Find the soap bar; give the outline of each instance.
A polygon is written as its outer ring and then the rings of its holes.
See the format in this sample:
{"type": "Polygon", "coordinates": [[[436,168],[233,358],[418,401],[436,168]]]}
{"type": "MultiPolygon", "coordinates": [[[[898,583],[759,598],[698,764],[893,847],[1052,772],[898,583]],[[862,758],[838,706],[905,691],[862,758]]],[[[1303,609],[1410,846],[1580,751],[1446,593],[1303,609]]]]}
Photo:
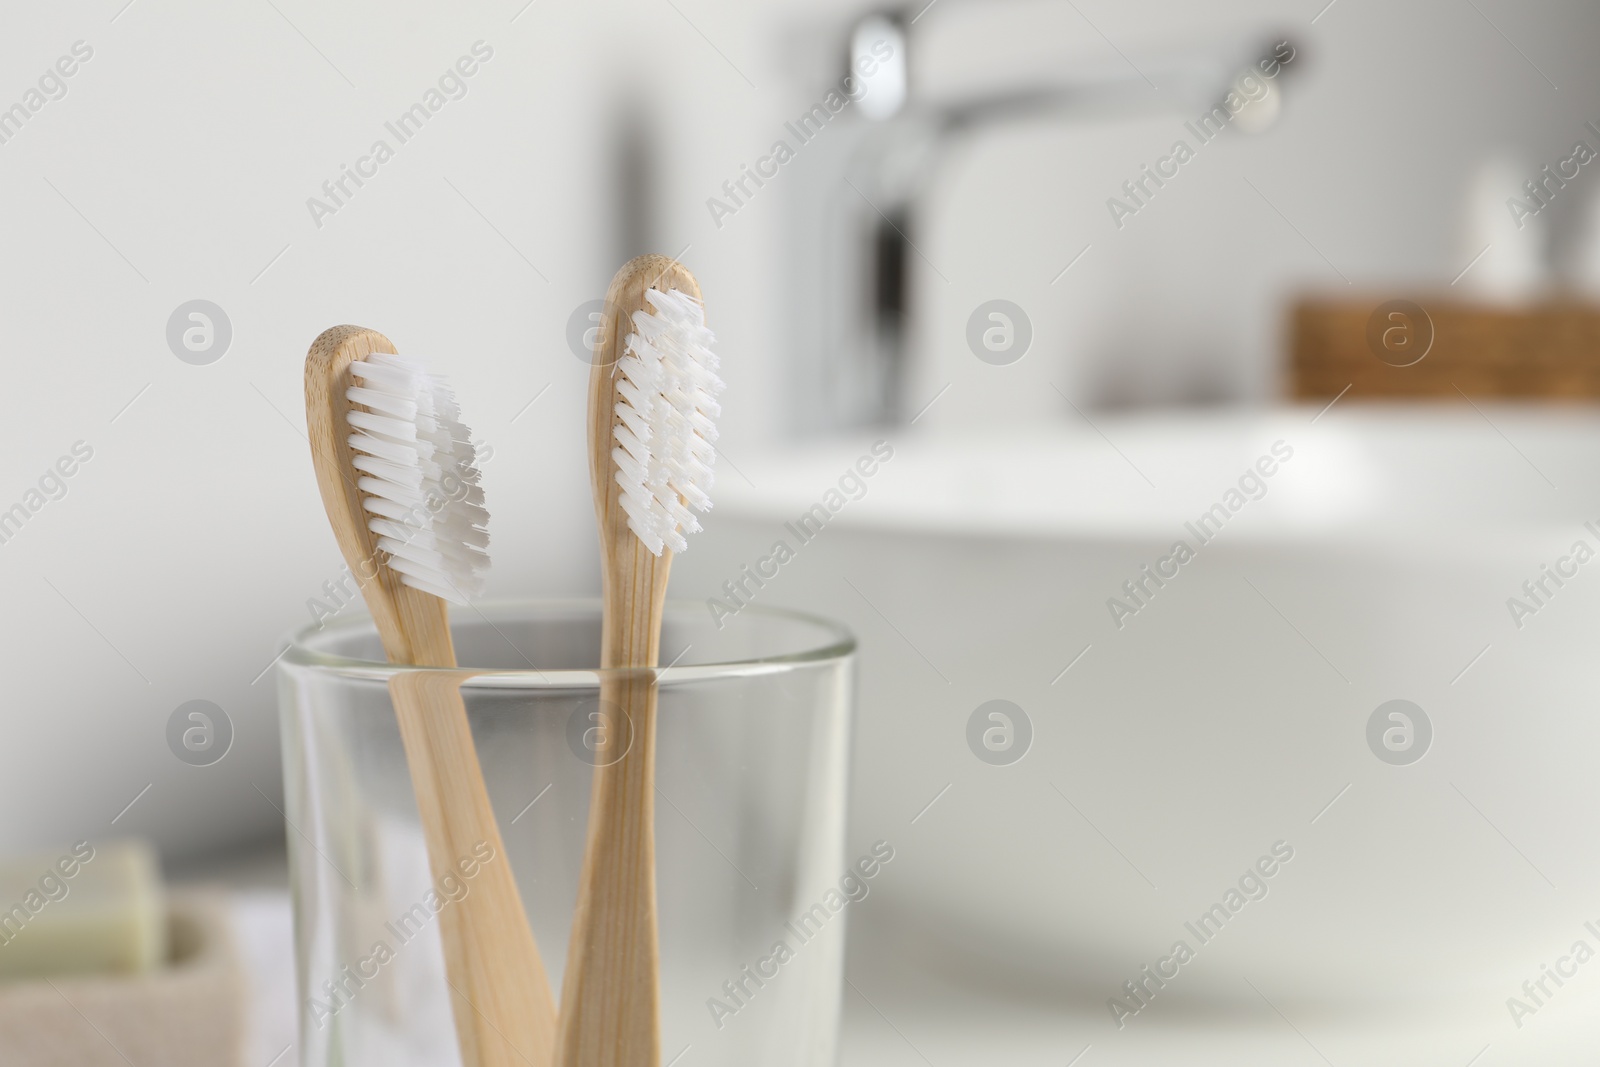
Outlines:
{"type": "Polygon", "coordinates": [[[167,952],[167,928],[158,863],[150,846],[132,840],[94,844],[85,841],[55,852],[0,861],[0,981],[66,975],[145,973],[165,963],[167,952]]]}

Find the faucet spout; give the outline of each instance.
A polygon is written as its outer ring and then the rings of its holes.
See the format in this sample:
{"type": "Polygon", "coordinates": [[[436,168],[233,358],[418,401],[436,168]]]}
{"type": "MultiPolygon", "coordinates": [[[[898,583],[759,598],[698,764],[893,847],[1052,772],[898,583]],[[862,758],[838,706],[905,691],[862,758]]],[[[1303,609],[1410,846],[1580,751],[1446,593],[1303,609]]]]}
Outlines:
{"type": "Polygon", "coordinates": [[[940,273],[918,245],[922,199],[952,147],[1004,124],[1031,121],[1066,122],[1198,113],[1226,99],[1256,62],[1201,54],[1125,76],[1077,77],[948,99],[924,98],[914,84],[916,53],[911,24],[921,18],[903,10],[870,14],[854,24],[848,35],[845,85],[853,85],[854,118],[841,129],[845,143],[833,168],[813,171],[811,197],[796,216],[795,255],[790,257],[795,288],[814,323],[794,330],[799,373],[795,431],[801,434],[904,425],[915,315],[914,274],[924,268],[940,273]]]}

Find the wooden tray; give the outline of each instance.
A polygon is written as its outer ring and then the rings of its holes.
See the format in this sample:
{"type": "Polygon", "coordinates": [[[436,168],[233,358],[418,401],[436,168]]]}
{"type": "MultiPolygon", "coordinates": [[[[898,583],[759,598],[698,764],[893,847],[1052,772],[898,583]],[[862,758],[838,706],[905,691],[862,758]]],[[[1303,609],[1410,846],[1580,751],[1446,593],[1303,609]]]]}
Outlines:
{"type": "Polygon", "coordinates": [[[1560,299],[1505,308],[1469,302],[1456,295],[1424,294],[1403,298],[1376,296],[1366,300],[1303,298],[1292,308],[1289,392],[1297,400],[1330,399],[1348,388],[1348,397],[1441,398],[1479,397],[1600,399],[1600,305],[1560,299]]]}

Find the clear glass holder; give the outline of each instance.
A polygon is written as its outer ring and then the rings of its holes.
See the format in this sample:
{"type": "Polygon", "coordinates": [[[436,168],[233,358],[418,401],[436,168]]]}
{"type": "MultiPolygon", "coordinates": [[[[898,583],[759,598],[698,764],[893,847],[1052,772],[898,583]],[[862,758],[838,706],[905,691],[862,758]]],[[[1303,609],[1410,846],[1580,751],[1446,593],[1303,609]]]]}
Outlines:
{"type": "MultiPolygon", "coordinates": [[[[559,990],[585,846],[587,817],[600,728],[599,602],[542,602],[455,609],[452,629],[461,670],[390,666],[368,617],[338,619],[296,634],[278,669],[303,1067],[390,1067],[459,1064],[437,916],[470,890],[470,877],[433,879],[388,683],[402,671],[447,674],[459,685],[506,851],[553,987],[559,990]]],[[[752,606],[718,622],[699,604],[667,606],[658,676],[656,833],[663,1061],[692,1046],[694,1067],[824,1067],[837,1061],[846,905],[867,883],[845,855],[845,808],[854,694],[854,638],[840,626],[818,618],[752,606]]]]}

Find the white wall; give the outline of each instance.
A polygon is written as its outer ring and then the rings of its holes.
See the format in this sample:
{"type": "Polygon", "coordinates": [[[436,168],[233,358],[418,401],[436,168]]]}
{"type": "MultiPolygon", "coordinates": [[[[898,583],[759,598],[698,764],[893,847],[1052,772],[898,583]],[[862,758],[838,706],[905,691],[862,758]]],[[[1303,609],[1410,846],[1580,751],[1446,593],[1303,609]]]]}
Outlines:
{"type": "MultiPolygon", "coordinates": [[[[794,313],[777,279],[789,193],[761,197],[718,230],[703,203],[827,82],[848,4],[638,0],[432,5],[112,1],[14,12],[0,41],[0,107],[22,98],[39,74],[81,39],[94,55],[0,152],[0,333],[11,378],[0,460],[0,509],[20,500],[48,465],[82,439],[95,455],[0,551],[8,704],[0,767],[0,850],[105,832],[123,805],[151,786],[114,829],[156,835],[171,853],[276,830],[277,756],[271,673],[251,684],[340,561],[320,511],[302,433],[300,360],[317,332],[340,321],[371,325],[454,376],[470,423],[496,451],[484,474],[494,516],[495,595],[574,593],[596,586],[581,433],[585,366],[565,348],[566,319],[643,243],[684,256],[702,279],[726,356],[728,457],[764,443],[784,406],[783,316],[794,313]],[[314,226],[305,202],[480,39],[494,58],[335,215],[314,226]],[[185,767],[168,753],[163,730],[174,707],[196,697],[223,705],[238,730],[234,750],[214,768],[185,767]],[[210,367],[180,363],[164,341],[168,315],[193,297],[219,303],[234,325],[231,350],[210,367]],[[655,145],[646,212],[619,206],[611,125],[619,107],[637,107],[655,145]]],[[[1067,414],[1051,382],[1082,402],[1268,398],[1275,390],[1281,298],[1301,286],[1345,288],[1323,254],[1362,289],[1447,281],[1465,264],[1452,219],[1472,162],[1504,145],[1542,164],[1580,135],[1600,79],[1589,59],[1600,14],[1579,2],[1479,3],[1517,48],[1470,6],[1430,0],[1400,8],[1340,0],[1312,26],[1313,5],[1080,2],[1085,20],[1057,4],[980,5],[943,0],[926,15],[931,91],[1117,61],[1099,31],[1126,50],[1279,25],[1304,42],[1304,68],[1281,126],[1254,141],[1228,134],[1120,233],[1110,225],[1103,200],[1171,141],[1176,123],[1159,120],[1106,128],[1018,127],[978,139],[937,180],[918,243],[950,280],[919,272],[919,396],[957,383],[928,417],[930,427],[1067,414]],[[1034,353],[1009,369],[977,364],[961,339],[972,307],[997,295],[1024,305],[1036,325],[1034,353]],[[1246,177],[1270,197],[1321,254],[1250,190],[1246,177]],[[1056,286],[1049,281],[1087,243],[1094,249],[1056,286]]],[[[1577,193],[1552,208],[1557,222],[1576,218],[1577,193]]]]}

